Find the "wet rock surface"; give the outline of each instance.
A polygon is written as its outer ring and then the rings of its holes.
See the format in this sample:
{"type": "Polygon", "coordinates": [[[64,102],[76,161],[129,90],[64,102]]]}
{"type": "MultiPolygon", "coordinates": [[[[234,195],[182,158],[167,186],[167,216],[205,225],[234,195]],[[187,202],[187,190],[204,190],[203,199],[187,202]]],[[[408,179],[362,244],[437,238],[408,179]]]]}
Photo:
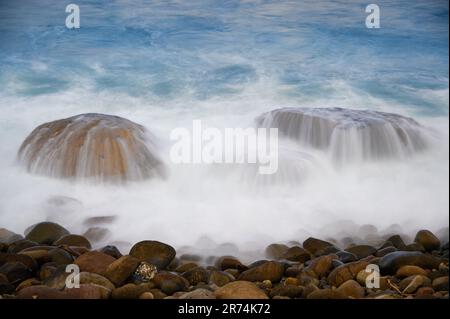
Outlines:
{"type": "MultiPolygon", "coordinates": [[[[178,256],[176,250],[168,244],[152,240],[147,240],[136,243],[127,254],[123,254],[116,246],[110,245],[95,249],[84,236],[72,234],[64,227],[57,224],[45,222],[31,226],[24,237],[14,232],[0,228],[0,294],[3,298],[36,299],[243,299],[364,299],[397,299],[401,298],[436,299],[448,298],[448,243],[443,244],[430,231],[419,231],[411,243],[399,235],[393,235],[380,241],[378,245],[361,243],[353,244],[351,239],[342,247],[332,241],[309,237],[301,245],[299,241],[284,244],[276,243],[266,247],[264,253],[266,259],[249,261],[228,255],[204,257],[199,254],[183,253],[178,256]],[[80,284],[79,288],[72,288],[66,266],[78,265],[80,284]],[[374,269],[380,269],[379,283],[373,280],[374,269]]],[[[227,243],[227,251],[237,252],[237,248],[227,243]]]]}

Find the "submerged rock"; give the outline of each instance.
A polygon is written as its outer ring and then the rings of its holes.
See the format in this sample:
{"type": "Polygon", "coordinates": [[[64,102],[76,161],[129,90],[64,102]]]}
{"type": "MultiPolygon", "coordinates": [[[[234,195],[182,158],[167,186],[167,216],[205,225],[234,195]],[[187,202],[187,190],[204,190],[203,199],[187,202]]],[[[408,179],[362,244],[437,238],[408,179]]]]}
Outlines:
{"type": "Polygon", "coordinates": [[[280,134],[296,141],[303,146],[324,150],[330,153],[332,158],[339,162],[351,160],[361,160],[399,157],[406,156],[426,148],[428,144],[424,128],[413,119],[396,114],[375,111],[338,108],[281,108],[263,114],[256,119],[257,125],[261,127],[273,127],[278,128],[280,134]]]}
{"type": "Polygon", "coordinates": [[[23,164],[29,172],[59,178],[92,178],[98,181],[121,181],[146,179],[151,177],[164,175],[163,165],[156,152],[155,147],[149,139],[149,134],[144,127],[121,117],[102,114],[88,113],[39,125],[25,140],[18,151],[19,162],[23,164]]]}

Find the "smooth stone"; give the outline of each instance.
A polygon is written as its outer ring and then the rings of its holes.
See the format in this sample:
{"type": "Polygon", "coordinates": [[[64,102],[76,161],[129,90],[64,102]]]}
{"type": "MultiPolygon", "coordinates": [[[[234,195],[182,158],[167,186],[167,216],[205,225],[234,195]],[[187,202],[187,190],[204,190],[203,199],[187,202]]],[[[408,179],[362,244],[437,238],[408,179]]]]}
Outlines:
{"type": "Polygon", "coordinates": [[[283,258],[284,254],[288,251],[289,247],[287,245],[281,244],[271,244],[265,248],[265,255],[267,258],[272,259],[278,260],[283,258]]]}
{"type": "Polygon", "coordinates": [[[4,228],[0,228],[0,244],[10,244],[18,241],[23,240],[23,236],[20,235],[8,230],[4,228]]]}
{"type": "Polygon", "coordinates": [[[420,244],[424,247],[426,251],[430,252],[434,250],[439,250],[441,245],[440,241],[431,231],[427,230],[422,230],[418,231],[415,237],[414,241],[420,244]]]}
{"type": "Polygon", "coordinates": [[[65,250],[59,248],[55,248],[48,251],[49,255],[51,261],[59,265],[65,265],[73,263],[74,259],[72,255],[65,250]]]}
{"type": "Polygon", "coordinates": [[[404,249],[406,245],[401,236],[399,235],[393,235],[387,239],[387,243],[388,242],[392,243],[393,246],[399,250],[403,250],[404,249]]]}
{"type": "Polygon", "coordinates": [[[274,283],[275,282],[279,282],[283,276],[285,268],[282,264],[274,261],[267,261],[260,265],[242,272],[238,278],[238,280],[249,281],[253,281],[253,282],[257,281],[261,282],[265,280],[269,280],[274,283]]]}
{"type": "Polygon", "coordinates": [[[158,289],[152,289],[148,292],[150,292],[154,295],[154,299],[164,299],[168,297],[167,295],[160,290],[158,289]]]}
{"type": "Polygon", "coordinates": [[[424,286],[429,286],[431,285],[431,281],[426,277],[421,275],[413,275],[415,276],[411,276],[404,279],[400,282],[399,287],[403,294],[411,294],[415,292],[419,287],[424,286]]]}
{"type": "Polygon", "coordinates": [[[342,265],[344,265],[344,263],[338,259],[333,259],[332,262],[332,268],[336,268],[342,265]]]}
{"type": "Polygon", "coordinates": [[[53,288],[61,290],[65,288],[66,284],[66,279],[71,274],[65,271],[66,270],[64,266],[57,267],[50,265],[44,265],[41,269],[41,281],[42,279],[44,285],[53,288]]]}
{"type": "Polygon", "coordinates": [[[174,271],[179,273],[183,273],[192,269],[199,267],[199,265],[197,263],[193,262],[188,262],[183,264],[182,264],[177,267],[174,271]]]}
{"type": "Polygon", "coordinates": [[[382,274],[395,274],[398,269],[403,266],[408,265],[414,265],[426,269],[436,269],[439,267],[440,261],[434,257],[424,254],[420,252],[414,252],[397,251],[388,254],[381,258],[379,264],[380,270],[382,274]]]}
{"type": "Polygon", "coordinates": [[[32,226],[28,233],[26,235],[25,239],[42,244],[46,244],[51,245],[60,238],[65,235],[69,235],[69,231],[63,227],[55,223],[51,222],[42,222],[32,226]]]}
{"type": "Polygon", "coordinates": [[[204,283],[208,283],[209,281],[209,272],[205,269],[202,267],[197,267],[183,273],[182,275],[190,284],[194,286],[202,282],[204,283]]]}
{"type": "Polygon", "coordinates": [[[354,262],[348,263],[338,267],[331,271],[331,272],[328,276],[328,282],[332,285],[338,287],[343,283],[349,280],[355,279],[358,273],[362,270],[366,268],[369,262],[362,260],[354,262]]]}
{"type": "Polygon", "coordinates": [[[303,265],[297,264],[298,265],[293,265],[288,267],[285,271],[285,276],[290,277],[297,277],[297,276],[303,268],[303,265]]]}
{"type": "Polygon", "coordinates": [[[146,292],[142,293],[139,297],[139,299],[155,299],[153,294],[150,292],[146,292]]]}
{"type": "Polygon", "coordinates": [[[248,269],[248,267],[242,264],[237,258],[230,256],[223,256],[216,260],[215,264],[218,269],[223,270],[231,269],[235,269],[239,271],[244,271],[248,269]]]}
{"type": "Polygon", "coordinates": [[[276,296],[282,296],[292,298],[300,298],[302,295],[303,291],[303,287],[294,285],[288,285],[280,284],[271,289],[269,295],[272,299],[276,296]]]}
{"type": "Polygon", "coordinates": [[[302,298],[307,298],[308,295],[314,291],[319,290],[319,289],[317,285],[312,283],[307,283],[303,288],[302,298]]]}
{"type": "Polygon", "coordinates": [[[314,255],[317,251],[322,250],[330,246],[333,246],[333,244],[329,243],[329,242],[318,239],[311,237],[310,237],[304,241],[302,245],[304,249],[305,249],[314,255]]]}
{"type": "Polygon", "coordinates": [[[398,251],[396,250],[398,249],[392,246],[390,246],[388,247],[382,248],[378,250],[375,254],[376,257],[382,257],[392,252],[398,251]]]}
{"type": "Polygon", "coordinates": [[[189,282],[183,277],[177,274],[166,271],[161,271],[156,274],[152,281],[156,286],[158,288],[165,294],[170,295],[175,292],[182,291],[186,291],[189,286],[189,282]]]}
{"type": "Polygon", "coordinates": [[[129,255],[125,255],[115,260],[110,264],[106,267],[105,276],[116,286],[120,286],[124,284],[129,277],[133,274],[140,263],[139,259],[129,255]]]}
{"type": "Polygon", "coordinates": [[[444,277],[439,277],[433,280],[432,282],[432,286],[434,290],[439,291],[448,291],[449,289],[449,277],[447,276],[442,276],[444,277]]]}
{"type": "Polygon", "coordinates": [[[111,245],[107,245],[100,249],[99,251],[103,253],[111,256],[117,259],[123,256],[122,255],[122,254],[116,246],[111,245]]]}
{"type": "Polygon", "coordinates": [[[219,287],[221,287],[230,282],[235,280],[235,278],[230,274],[224,271],[223,271],[213,270],[215,271],[211,271],[209,278],[209,282],[214,284],[218,286],[219,287]]]}
{"type": "Polygon", "coordinates": [[[115,289],[115,285],[109,280],[105,277],[95,273],[83,272],[79,273],[80,284],[93,284],[101,286],[111,291],[115,289]]]}
{"type": "Polygon", "coordinates": [[[20,290],[28,287],[37,285],[41,285],[42,283],[41,281],[35,278],[28,278],[20,283],[15,290],[16,290],[16,292],[20,291],[20,290]]]}
{"type": "Polygon", "coordinates": [[[258,286],[251,282],[245,281],[234,281],[223,286],[217,289],[214,293],[217,299],[268,299],[268,297],[262,289],[258,288],[258,286]]]}
{"type": "Polygon", "coordinates": [[[202,258],[200,255],[192,254],[183,254],[179,257],[180,261],[181,261],[187,262],[185,261],[194,262],[199,262],[203,259],[202,258]]]}
{"type": "Polygon", "coordinates": [[[154,296],[156,299],[156,296],[154,292],[154,284],[152,283],[145,283],[137,285],[133,283],[129,283],[124,285],[113,290],[111,294],[112,299],[136,299],[144,293],[147,292],[151,292],[154,296]]]}
{"type": "Polygon", "coordinates": [[[140,262],[140,263],[132,275],[132,279],[134,283],[143,283],[150,282],[154,277],[157,273],[157,267],[144,261],[145,262],[140,262]]]}
{"type": "Polygon", "coordinates": [[[327,288],[325,289],[320,289],[312,291],[311,293],[307,295],[307,299],[347,299],[347,297],[341,292],[327,288]]]}
{"type": "Polygon", "coordinates": [[[35,260],[37,264],[43,264],[51,261],[51,258],[49,254],[49,251],[45,249],[34,249],[36,250],[26,251],[22,251],[18,253],[21,255],[23,255],[28,256],[35,260]]]}
{"type": "Polygon", "coordinates": [[[85,300],[90,299],[108,299],[111,294],[111,290],[103,286],[94,284],[80,284],[80,287],[76,288],[65,288],[64,291],[68,299],[81,299],[85,300]]]}
{"type": "Polygon", "coordinates": [[[190,292],[184,293],[178,297],[180,298],[178,299],[216,299],[216,298],[213,292],[209,290],[205,289],[197,289],[190,292]]]}
{"type": "Polygon", "coordinates": [[[336,256],[338,255],[330,254],[332,255],[327,255],[314,258],[305,269],[305,272],[317,278],[321,278],[326,276],[329,274],[333,267],[333,260],[339,257],[336,256]]]}
{"type": "Polygon", "coordinates": [[[365,294],[365,290],[357,281],[353,280],[348,280],[340,285],[336,290],[346,296],[349,297],[357,299],[364,298],[365,294]]]}
{"type": "Polygon", "coordinates": [[[395,276],[399,278],[405,278],[414,275],[421,275],[426,276],[427,274],[427,272],[423,269],[417,266],[411,265],[407,265],[400,267],[397,271],[395,276]]]}
{"type": "Polygon", "coordinates": [[[174,248],[166,244],[156,241],[142,241],[135,244],[131,249],[129,254],[134,257],[141,261],[145,261],[156,266],[159,269],[163,269],[167,267],[174,258],[176,254],[176,252],[174,248]]]}
{"type": "Polygon", "coordinates": [[[4,265],[5,263],[12,262],[20,262],[22,263],[28,268],[32,271],[36,270],[38,267],[38,265],[34,259],[29,256],[28,256],[21,254],[0,253],[0,266],[4,265]]]}
{"type": "Polygon", "coordinates": [[[298,246],[295,246],[290,248],[284,253],[282,257],[287,260],[302,263],[306,262],[306,261],[311,259],[309,252],[302,248],[298,246]]]}
{"type": "Polygon", "coordinates": [[[54,245],[58,246],[61,245],[76,246],[81,247],[85,247],[89,249],[92,249],[91,244],[88,239],[83,236],[79,235],[72,234],[68,234],[63,236],[54,242],[54,245]]]}
{"type": "Polygon", "coordinates": [[[404,251],[415,251],[424,252],[426,251],[424,247],[421,244],[417,243],[412,243],[405,246],[404,251]]]}
{"type": "Polygon", "coordinates": [[[52,288],[42,285],[37,285],[33,286],[27,287],[21,290],[17,294],[18,299],[69,299],[68,295],[64,292],[58,289],[52,288]]]}
{"type": "Polygon", "coordinates": [[[367,245],[357,245],[346,249],[346,251],[351,253],[355,255],[357,258],[359,260],[375,254],[377,251],[377,249],[371,246],[367,245]]]}
{"type": "Polygon", "coordinates": [[[416,294],[416,298],[432,297],[433,296],[435,292],[433,288],[429,287],[421,287],[417,289],[416,294]]]}
{"type": "Polygon", "coordinates": [[[7,253],[14,254],[18,253],[23,250],[31,247],[38,246],[39,244],[35,242],[27,240],[28,239],[22,239],[24,240],[20,240],[8,245],[7,253]]]}
{"type": "Polygon", "coordinates": [[[84,254],[78,257],[74,262],[75,264],[79,266],[81,271],[96,273],[105,276],[107,268],[110,264],[116,260],[115,258],[106,254],[96,251],[92,251],[84,254]]]}
{"type": "Polygon", "coordinates": [[[17,284],[22,281],[30,277],[31,277],[31,270],[21,262],[7,262],[0,267],[0,273],[4,274],[7,278],[9,283],[13,284],[17,284]]]}
{"type": "Polygon", "coordinates": [[[343,262],[344,263],[352,262],[357,260],[357,258],[354,254],[347,251],[339,251],[335,253],[338,256],[339,260],[343,262]]]}

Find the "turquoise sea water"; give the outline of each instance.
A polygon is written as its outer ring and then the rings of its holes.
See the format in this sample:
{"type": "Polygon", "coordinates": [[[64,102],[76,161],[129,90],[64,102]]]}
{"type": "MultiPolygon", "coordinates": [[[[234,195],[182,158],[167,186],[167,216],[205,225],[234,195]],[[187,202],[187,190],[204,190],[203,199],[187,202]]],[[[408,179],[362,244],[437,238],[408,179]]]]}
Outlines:
{"type": "Polygon", "coordinates": [[[206,100],[219,96],[224,99],[240,95],[247,87],[260,83],[269,84],[274,96],[289,97],[292,101],[328,97],[341,94],[333,82],[340,81],[359,94],[365,94],[390,102],[414,108],[414,112],[430,115],[448,115],[448,99],[441,97],[448,88],[448,1],[377,1],[381,11],[381,29],[369,29],[365,27],[365,1],[117,1],[76,1],[81,10],[81,29],[72,30],[65,28],[65,7],[67,3],[63,1],[14,1],[2,0],[0,6],[0,85],[2,93],[27,97],[48,94],[57,94],[78,86],[84,86],[97,91],[110,91],[164,101],[182,97],[197,100],[206,100]]]}

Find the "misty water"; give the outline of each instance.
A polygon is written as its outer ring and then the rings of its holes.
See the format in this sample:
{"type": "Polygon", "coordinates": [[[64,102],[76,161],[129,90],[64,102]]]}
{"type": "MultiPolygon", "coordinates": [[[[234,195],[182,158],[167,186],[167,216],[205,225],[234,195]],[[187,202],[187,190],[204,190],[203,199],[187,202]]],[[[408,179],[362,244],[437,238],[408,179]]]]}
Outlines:
{"type": "Polygon", "coordinates": [[[222,245],[223,251],[238,254],[249,249],[263,249],[267,243],[293,240],[302,241],[310,235],[325,238],[370,237],[372,228],[359,226],[370,224],[377,228],[380,235],[397,232],[413,235],[416,230],[425,228],[438,232],[448,226],[449,193],[448,1],[377,1],[381,9],[381,29],[365,28],[365,2],[361,1],[129,1],[77,1],[81,11],[81,29],[70,30],[65,27],[65,4],[58,1],[0,1],[0,226],[21,233],[30,225],[45,220],[58,222],[74,233],[83,233],[88,227],[84,221],[93,216],[117,216],[105,226],[109,233],[94,246],[114,242],[124,249],[131,243],[145,239],[156,239],[176,246],[195,246],[191,250],[217,250],[216,245],[230,242],[239,246],[222,245]],[[261,114],[284,107],[341,108],[374,112],[390,112],[414,119],[426,137],[426,147],[396,156],[343,161],[340,165],[326,152],[283,137],[280,141],[279,171],[275,177],[262,177],[243,165],[175,165],[168,159],[171,129],[192,126],[192,120],[201,119],[204,125],[219,128],[252,126],[261,114]],[[34,128],[43,123],[80,114],[94,112],[121,116],[144,126],[155,136],[161,157],[167,162],[167,179],[153,179],[119,185],[69,181],[28,173],[17,161],[17,153],[22,142],[34,128]]]}

